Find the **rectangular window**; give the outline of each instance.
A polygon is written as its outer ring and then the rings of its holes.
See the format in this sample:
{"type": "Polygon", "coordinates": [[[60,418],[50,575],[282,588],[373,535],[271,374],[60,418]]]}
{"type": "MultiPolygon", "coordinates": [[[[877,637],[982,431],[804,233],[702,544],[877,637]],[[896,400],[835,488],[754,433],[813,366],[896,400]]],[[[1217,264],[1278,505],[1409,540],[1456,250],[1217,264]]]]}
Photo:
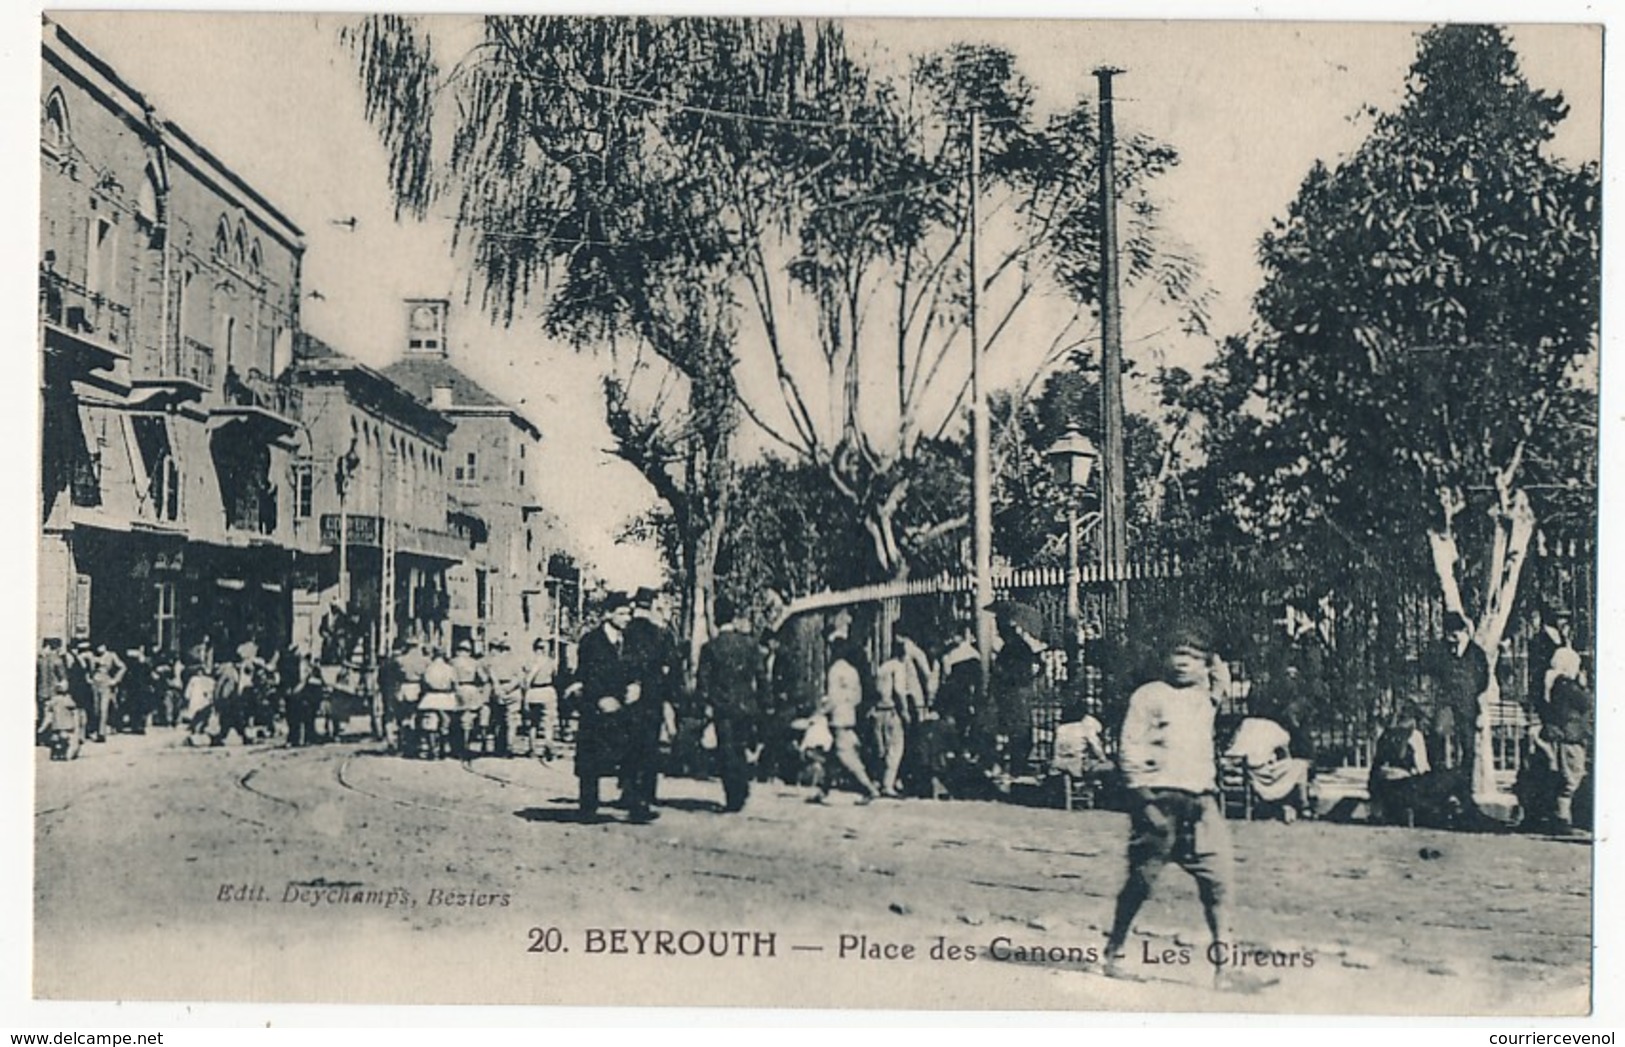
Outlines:
{"type": "Polygon", "coordinates": [[[177,650],[176,637],[176,590],[174,582],[164,581],[155,583],[156,606],[155,621],[155,654],[173,653],[177,650]]]}
{"type": "Polygon", "coordinates": [[[296,519],[309,519],[313,514],[313,499],[314,477],[313,464],[308,461],[301,461],[294,464],[294,515],[296,519]]]}
{"type": "Polygon", "coordinates": [[[90,218],[85,285],[92,294],[99,294],[104,291],[112,247],[113,225],[108,219],[100,217],[90,218]]]}
{"type": "Polygon", "coordinates": [[[144,493],[143,510],[150,504],[150,512],[157,519],[168,522],[177,522],[180,514],[180,472],[169,437],[169,431],[164,417],[152,415],[135,415],[130,417],[127,438],[134,441],[131,458],[138,489],[144,493]]]}
{"type": "Polygon", "coordinates": [[[88,638],[90,631],[92,589],[92,577],[87,574],[76,574],[74,581],[74,593],[72,607],[72,638],[77,639],[88,638]]]}
{"type": "Polygon", "coordinates": [[[455,480],[460,483],[471,484],[477,482],[478,475],[477,466],[477,453],[472,451],[467,453],[465,463],[456,467],[454,475],[455,480]]]}
{"type": "Polygon", "coordinates": [[[159,517],[168,522],[178,522],[180,515],[180,474],[178,465],[173,455],[168,455],[162,460],[157,490],[159,517]]]}

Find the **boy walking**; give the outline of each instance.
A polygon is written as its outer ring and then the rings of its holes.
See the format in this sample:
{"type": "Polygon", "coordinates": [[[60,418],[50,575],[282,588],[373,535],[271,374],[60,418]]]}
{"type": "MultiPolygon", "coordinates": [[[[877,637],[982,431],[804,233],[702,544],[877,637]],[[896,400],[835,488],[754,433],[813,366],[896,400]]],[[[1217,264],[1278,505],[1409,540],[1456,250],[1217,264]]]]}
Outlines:
{"type": "Polygon", "coordinates": [[[1213,735],[1216,709],[1210,679],[1213,646],[1204,627],[1192,622],[1173,631],[1169,638],[1166,678],[1139,686],[1130,699],[1121,734],[1121,766],[1130,795],[1131,829],[1127,879],[1119,894],[1106,948],[1109,972],[1120,969],[1130,928],[1164,864],[1174,860],[1195,879],[1214,948],[1211,955],[1221,955],[1230,938],[1226,900],[1232,865],[1231,840],[1218,799],[1213,735]]]}

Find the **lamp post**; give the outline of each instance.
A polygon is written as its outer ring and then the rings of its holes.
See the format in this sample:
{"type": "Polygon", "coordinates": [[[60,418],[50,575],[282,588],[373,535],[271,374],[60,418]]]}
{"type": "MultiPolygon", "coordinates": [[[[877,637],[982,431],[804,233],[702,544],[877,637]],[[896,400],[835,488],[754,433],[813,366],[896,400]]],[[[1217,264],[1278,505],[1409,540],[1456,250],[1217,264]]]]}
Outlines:
{"type": "Polygon", "coordinates": [[[1067,491],[1067,571],[1065,616],[1066,622],[1065,650],[1069,685],[1076,690],[1081,678],[1081,662],[1079,648],[1079,628],[1081,616],[1081,581],[1078,497],[1087,486],[1095,463],[1100,457],[1094,443],[1077,425],[1070,425],[1065,433],[1044,453],[1050,464],[1055,482],[1067,491]]]}

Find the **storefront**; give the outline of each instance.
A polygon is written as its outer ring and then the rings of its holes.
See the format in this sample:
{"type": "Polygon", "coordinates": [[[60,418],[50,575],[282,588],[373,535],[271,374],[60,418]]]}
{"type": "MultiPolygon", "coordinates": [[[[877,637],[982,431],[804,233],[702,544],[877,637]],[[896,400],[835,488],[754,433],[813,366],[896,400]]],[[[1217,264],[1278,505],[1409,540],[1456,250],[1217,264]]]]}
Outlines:
{"type": "Polygon", "coordinates": [[[233,649],[244,641],[253,640],[263,653],[286,646],[291,635],[293,551],[273,545],[227,546],[194,542],[185,549],[178,636],[182,650],[190,650],[206,642],[217,652],[233,649]]]}
{"type": "Polygon", "coordinates": [[[120,651],[142,646],[155,653],[172,654],[178,649],[179,593],[183,585],[187,545],[180,531],[125,530],[80,523],[62,537],[47,536],[41,564],[43,605],[63,608],[46,631],[69,640],[84,638],[120,651]]]}

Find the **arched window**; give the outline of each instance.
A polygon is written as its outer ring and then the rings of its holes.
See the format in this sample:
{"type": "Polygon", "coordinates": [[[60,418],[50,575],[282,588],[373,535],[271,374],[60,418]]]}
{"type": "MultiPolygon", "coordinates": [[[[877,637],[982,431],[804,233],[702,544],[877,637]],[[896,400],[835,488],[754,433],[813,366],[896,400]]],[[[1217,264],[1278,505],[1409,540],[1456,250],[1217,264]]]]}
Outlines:
{"type": "Polygon", "coordinates": [[[160,221],[159,187],[156,172],[149,166],[139,188],[137,202],[137,218],[150,227],[156,227],[160,221]]]}
{"type": "Polygon", "coordinates": [[[249,271],[256,276],[260,275],[263,267],[263,256],[260,241],[256,238],[250,247],[248,259],[249,271]]]}
{"type": "Polygon", "coordinates": [[[214,257],[221,261],[229,261],[230,247],[230,228],[226,219],[222,217],[217,227],[213,250],[214,257]]]}
{"type": "Polygon", "coordinates": [[[71,141],[71,126],[66,102],[60,88],[54,88],[46,100],[43,117],[42,136],[42,144],[52,152],[59,155],[66,151],[71,141]]]}
{"type": "Polygon", "coordinates": [[[241,220],[239,220],[235,237],[233,259],[238,268],[243,268],[247,262],[247,246],[248,240],[246,230],[241,220]]]}

